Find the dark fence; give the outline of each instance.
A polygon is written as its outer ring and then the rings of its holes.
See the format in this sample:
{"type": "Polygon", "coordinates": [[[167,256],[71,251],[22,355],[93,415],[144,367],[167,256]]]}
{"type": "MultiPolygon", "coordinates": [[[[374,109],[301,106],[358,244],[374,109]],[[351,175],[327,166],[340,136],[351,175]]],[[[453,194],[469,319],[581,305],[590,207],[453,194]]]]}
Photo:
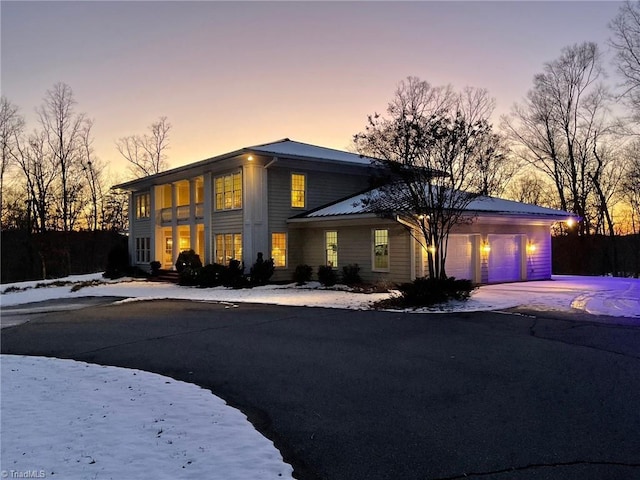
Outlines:
{"type": "Polygon", "coordinates": [[[552,270],[554,274],[593,275],[618,275],[638,278],[640,274],[640,234],[612,237],[599,235],[586,237],[570,236],[552,237],[552,253],[553,257],[552,270]]]}
{"type": "Polygon", "coordinates": [[[72,274],[83,274],[104,271],[107,265],[107,257],[110,250],[117,245],[123,245],[126,249],[127,237],[112,231],[62,232],[48,232],[40,234],[29,234],[24,231],[8,230],[1,232],[1,283],[5,283],[63,277],[72,274]]]}

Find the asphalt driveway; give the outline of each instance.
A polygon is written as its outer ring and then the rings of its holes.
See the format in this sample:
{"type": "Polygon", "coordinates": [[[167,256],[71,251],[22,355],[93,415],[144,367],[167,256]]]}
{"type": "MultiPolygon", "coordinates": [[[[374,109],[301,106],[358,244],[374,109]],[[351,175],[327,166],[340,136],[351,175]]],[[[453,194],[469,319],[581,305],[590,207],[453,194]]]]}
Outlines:
{"type": "Polygon", "coordinates": [[[517,314],[481,313],[426,315],[241,304],[237,306],[179,301],[155,301],[96,307],[66,312],[52,312],[33,317],[28,324],[2,329],[2,353],[54,356],[151,371],[201,385],[245,412],[260,431],[273,440],[301,479],[452,479],[456,478],[525,479],[640,479],[640,328],[615,322],[590,322],[588,317],[517,314]]]}

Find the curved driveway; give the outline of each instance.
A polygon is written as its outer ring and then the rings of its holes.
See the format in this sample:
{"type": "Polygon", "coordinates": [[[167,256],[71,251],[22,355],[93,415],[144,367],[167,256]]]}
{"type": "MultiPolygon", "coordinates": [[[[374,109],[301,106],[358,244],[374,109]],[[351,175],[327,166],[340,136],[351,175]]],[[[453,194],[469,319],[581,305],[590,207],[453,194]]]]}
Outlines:
{"type": "Polygon", "coordinates": [[[444,315],[410,314],[241,304],[236,307],[213,303],[156,300],[45,314],[24,325],[2,329],[2,353],[54,356],[150,371],[202,385],[242,410],[262,433],[274,440],[300,479],[517,479],[640,479],[640,327],[616,322],[589,322],[589,316],[548,318],[546,314],[469,313],[444,315]]]}

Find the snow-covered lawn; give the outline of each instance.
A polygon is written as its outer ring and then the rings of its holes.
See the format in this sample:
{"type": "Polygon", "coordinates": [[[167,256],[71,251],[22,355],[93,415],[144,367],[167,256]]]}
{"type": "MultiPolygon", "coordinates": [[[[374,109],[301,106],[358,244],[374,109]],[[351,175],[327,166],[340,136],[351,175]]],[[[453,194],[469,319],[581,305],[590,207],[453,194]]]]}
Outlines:
{"type": "MultiPolygon", "coordinates": [[[[65,360],[1,355],[2,475],[6,478],[63,478],[67,479],[106,478],[207,478],[211,479],[258,478],[292,478],[292,472],[272,443],[257,433],[243,415],[210,393],[195,386],[150,373],[112,367],[103,367],[65,360]]],[[[13,285],[23,290],[0,294],[0,306],[7,307],[54,299],[106,296],[126,297],[128,301],[159,299],[189,299],[198,301],[245,302],[355,309],[368,309],[372,302],[384,298],[389,294],[365,294],[323,289],[316,283],[305,286],[269,286],[243,290],[221,288],[203,289],[128,280],[83,288],[74,292],[69,285],[34,288],[38,281],[13,285]]],[[[470,301],[417,312],[499,310],[518,306],[565,311],[576,309],[599,315],[640,318],[640,279],[556,276],[550,281],[483,286],[474,292],[470,301]]],[[[100,274],[64,279],[74,282],[100,280],[100,274]]]]}
{"type": "Polygon", "coordinates": [[[292,479],[292,467],[284,462],[280,453],[271,442],[257,432],[241,412],[226,405],[222,400],[200,387],[143,371],[94,365],[68,360],[2,355],[2,436],[1,440],[2,478],[117,479],[177,479],[184,478],[230,480],[263,479],[292,479]]]}

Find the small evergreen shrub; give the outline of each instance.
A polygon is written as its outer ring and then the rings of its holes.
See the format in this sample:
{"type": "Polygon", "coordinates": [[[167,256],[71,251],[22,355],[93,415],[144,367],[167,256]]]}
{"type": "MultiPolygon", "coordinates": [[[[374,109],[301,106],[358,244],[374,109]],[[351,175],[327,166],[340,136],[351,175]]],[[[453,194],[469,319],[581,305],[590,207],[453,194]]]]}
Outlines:
{"type": "Polygon", "coordinates": [[[157,276],[161,267],[161,263],[158,261],[152,261],[151,263],[150,261],[151,275],[153,276],[157,276]]]}
{"type": "Polygon", "coordinates": [[[199,286],[206,287],[214,287],[222,285],[222,279],[226,266],[219,264],[215,263],[213,264],[207,264],[201,269],[199,281],[199,286]]]}
{"type": "Polygon", "coordinates": [[[355,285],[363,283],[359,274],[360,268],[357,264],[350,264],[344,266],[342,270],[342,277],[343,283],[350,286],[355,285]]]}
{"type": "Polygon", "coordinates": [[[198,254],[192,249],[180,252],[176,261],[175,266],[178,273],[182,273],[183,270],[187,268],[195,269],[198,268],[202,268],[202,263],[198,254]]]}
{"type": "Polygon", "coordinates": [[[401,293],[399,296],[389,298],[376,303],[376,308],[417,308],[431,306],[454,300],[464,301],[470,297],[472,291],[476,288],[470,280],[459,280],[452,277],[444,279],[424,278],[417,278],[417,279],[410,283],[401,284],[398,288],[401,293]]]}
{"type": "Polygon", "coordinates": [[[240,261],[235,259],[231,259],[228,266],[223,269],[220,280],[223,286],[228,287],[237,288],[241,288],[246,287],[248,283],[246,278],[244,275],[244,267],[240,261]]]}
{"type": "Polygon", "coordinates": [[[313,271],[312,267],[308,265],[298,265],[295,269],[293,276],[293,280],[298,285],[303,285],[311,280],[313,271]]]}
{"type": "Polygon", "coordinates": [[[200,280],[202,269],[202,267],[195,267],[185,266],[179,273],[179,279],[178,283],[182,286],[200,286],[200,280]]]}
{"type": "Polygon", "coordinates": [[[252,285],[265,285],[273,275],[275,268],[273,259],[264,260],[262,252],[258,252],[256,261],[253,265],[250,270],[250,275],[252,285]]]}
{"type": "Polygon", "coordinates": [[[329,266],[325,265],[318,266],[318,271],[317,273],[319,282],[324,286],[328,286],[327,287],[335,285],[337,282],[337,275],[333,268],[329,266]]]}

